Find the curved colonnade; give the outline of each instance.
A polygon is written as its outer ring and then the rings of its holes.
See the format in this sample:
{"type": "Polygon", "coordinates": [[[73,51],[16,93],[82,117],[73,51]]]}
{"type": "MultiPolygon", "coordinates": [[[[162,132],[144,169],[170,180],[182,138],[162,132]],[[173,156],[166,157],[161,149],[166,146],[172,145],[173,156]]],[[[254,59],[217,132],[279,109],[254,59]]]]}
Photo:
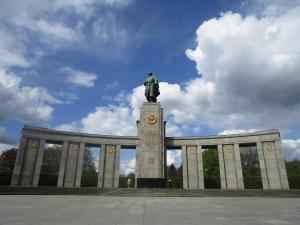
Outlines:
{"type": "MultiPolygon", "coordinates": [[[[56,143],[62,145],[62,153],[60,158],[60,162],[57,187],[80,187],[83,161],[83,157],[85,146],[97,146],[101,148],[101,152],[99,157],[98,180],[98,188],[118,188],[119,182],[120,148],[131,148],[136,149],[136,178],[139,178],[137,166],[140,166],[139,159],[139,140],[137,136],[119,136],[86,134],[60,131],[37,127],[23,126],[18,153],[11,183],[12,186],[38,186],[45,143],[56,143]]],[[[278,130],[268,130],[244,134],[230,135],[224,135],[205,137],[165,137],[165,149],[182,149],[183,188],[188,189],[204,189],[203,163],[202,160],[202,149],[208,146],[216,146],[218,150],[219,165],[220,173],[221,189],[244,189],[244,185],[240,154],[240,146],[247,144],[255,145],[258,153],[263,189],[289,189],[286,171],[281,148],[280,134],[278,130]]]]}

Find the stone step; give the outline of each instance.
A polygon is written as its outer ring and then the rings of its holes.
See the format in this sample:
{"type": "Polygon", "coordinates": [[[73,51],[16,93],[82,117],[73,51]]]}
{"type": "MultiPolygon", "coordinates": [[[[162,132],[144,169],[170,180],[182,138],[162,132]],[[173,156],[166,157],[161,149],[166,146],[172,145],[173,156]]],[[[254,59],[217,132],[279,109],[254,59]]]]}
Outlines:
{"type": "Polygon", "coordinates": [[[237,190],[205,189],[203,190],[181,189],[168,189],[146,188],[137,189],[133,188],[97,188],[93,187],[69,188],[45,187],[20,187],[0,186],[0,194],[3,195],[92,195],[122,197],[258,197],[256,196],[265,197],[269,197],[300,198],[300,189],[282,190],[255,190],[253,189],[237,190]]]}
{"type": "Polygon", "coordinates": [[[121,188],[113,191],[105,194],[105,195],[114,196],[122,196],[131,197],[129,196],[136,197],[194,197],[196,196],[201,197],[201,195],[197,194],[194,193],[187,190],[181,189],[169,189],[149,188],[129,189],[121,189],[121,188]]]}

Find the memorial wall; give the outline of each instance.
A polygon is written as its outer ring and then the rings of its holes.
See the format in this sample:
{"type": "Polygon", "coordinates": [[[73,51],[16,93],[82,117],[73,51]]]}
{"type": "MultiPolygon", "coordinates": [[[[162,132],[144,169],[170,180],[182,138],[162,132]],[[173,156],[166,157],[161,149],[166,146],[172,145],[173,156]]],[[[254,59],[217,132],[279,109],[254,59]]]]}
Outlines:
{"type": "Polygon", "coordinates": [[[221,189],[244,189],[244,184],[240,150],[244,146],[250,145],[257,149],[263,189],[289,189],[285,165],[282,155],[281,142],[279,130],[268,130],[242,134],[230,135],[223,135],[204,137],[165,137],[165,128],[168,124],[164,121],[163,112],[160,103],[149,102],[143,104],[140,113],[140,119],[137,123],[138,136],[120,136],[89,134],[59,131],[45,128],[24,126],[21,133],[19,149],[11,182],[11,186],[38,186],[45,147],[46,143],[63,145],[59,165],[57,187],[80,187],[81,180],[84,150],[86,146],[97,146],[101,149],[99,157],[98,180],[97,187],[102,188],[117,188],[119,184],[120,149],[125,148],[136,149],[136,161],[135,176],[138,184],[138,179],[160,182],[166,179],[166,149],[178,149],[182,150],[183,189],[204,189],[204,181],[202,155],[203,150],[213,145],[217,150],[218,154],[221,189]]]}

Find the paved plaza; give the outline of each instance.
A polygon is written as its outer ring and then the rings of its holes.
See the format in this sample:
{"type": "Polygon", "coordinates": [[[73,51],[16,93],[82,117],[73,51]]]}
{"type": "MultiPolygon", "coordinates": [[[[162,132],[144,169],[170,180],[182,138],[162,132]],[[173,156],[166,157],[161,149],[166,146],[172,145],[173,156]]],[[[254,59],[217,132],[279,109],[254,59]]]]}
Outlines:
{"type": "Polygon", "coordinates": [[[232,225],[276,224],[299,224],[300,218],[300,198],[289,198],[229,197],[185,197],[114,197],[92,196],[44,196],[22,195],[16,196],[2,195],[0,198],[0,225],[83,225],[87,224],[92,225],[135,225],[139,224],[152,225],[198,225],[202,224],[215,225],[228,224],[232,225]]]}

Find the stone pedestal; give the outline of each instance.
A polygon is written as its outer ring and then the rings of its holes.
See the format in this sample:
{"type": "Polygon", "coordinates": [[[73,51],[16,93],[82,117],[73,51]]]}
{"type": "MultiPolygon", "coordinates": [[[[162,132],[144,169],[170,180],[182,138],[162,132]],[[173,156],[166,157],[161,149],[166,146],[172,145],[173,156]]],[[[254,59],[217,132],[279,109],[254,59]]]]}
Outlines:
{"type": "Polygon", "coordinates": [[[140,119],[138,122],[137,120],[139,145],[137,149],[136,164],[136,178],[158,178],[165,179],[165,172],[166,158],[164,142],[165,136],[165,123],[163,119],[163,110],[161,107],[160,103],[144,103],[141,109],[140,114],[140,119]]]}

